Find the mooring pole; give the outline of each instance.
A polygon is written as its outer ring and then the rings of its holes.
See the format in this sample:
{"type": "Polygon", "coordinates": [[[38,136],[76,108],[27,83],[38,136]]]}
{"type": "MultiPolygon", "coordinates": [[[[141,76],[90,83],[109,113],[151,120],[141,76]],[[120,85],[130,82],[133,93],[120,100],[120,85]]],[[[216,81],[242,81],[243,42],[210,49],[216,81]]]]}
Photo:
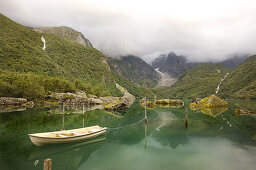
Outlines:
{"type": "Polygon", "coordinates": [[[84,126],[85,119],[85,115],[84,104],[83,106],[83,128],[84,126]]]}
{"type": "Polygon", "coordinates": [[[145,104],[145,123],[148,123],[147,116],[147,105],[146,101],[147,103],[147,98],[145,96],[145,102],[144,100],[145,104]]]}
{"type": "Polygon", "coordinates": [[[65,122],[64,118],[65,120],[64,116],[65,112],[64,107],[64,102],[63,104],[63,111],[62,109],[63,113],[63,119],[62,126],[62,130],[64,130],[64,120],[65,122]]]}
{"type": "Polygon", "coordinates": [[[188,125],[187,118],[188,109],[186,107],[186,115],[185,126],[187,129],[188,125]]]}
{"type": "Polygon", "coordinates": [[[44,166],[43,170],[52,170],[52,160],[50,159],[45,159],[44,162],[44,166]]]}
{"type": "Polygon", "coordinates": [[[147,142],[147,128],[148,124],[146,122],[145,124],[145,140],[144,138],[145,142],[144,147],[146,150],[147,142]]]}

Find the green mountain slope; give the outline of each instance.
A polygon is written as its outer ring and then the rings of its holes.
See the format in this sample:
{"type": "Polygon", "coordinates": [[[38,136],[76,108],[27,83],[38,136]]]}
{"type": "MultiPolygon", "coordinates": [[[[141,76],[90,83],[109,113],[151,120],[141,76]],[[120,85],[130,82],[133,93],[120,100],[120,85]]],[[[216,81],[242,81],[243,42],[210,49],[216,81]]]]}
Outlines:
{"type": "Polygon", "coordinates": [[[110,66],[113,71],[134,83],[136,83],[143,86],[151,87],[155,87],[159,78],[158,74],[157,73],[153,68],[153,67],[148,64],[140,58],[135,56],[130,55],[128,56],[124,56],[119,59],[114,59],[110,58],[109,57],[108,62],[110,66]]]}
{"type": "Polygon", "coordinates": [[[222,77],[223,78],[227,72],[230,72],[230,69],[224,67],[219,64],[202,64],[198,66],[185,72],[181,78],[171,87],[164,87],[154,88],[153,91],[156,94],[161,97],[168,98],[186,98],[201,97],[205,97],[215,93],[217,87],[222,77]]]}
{"type": "Polygon", "coordinates": [[[230,73],[227,77],[223,82],[222,86],[220,88],[219,95],[225,98],[256,98],[256,55],[250,57],[243,63],[230,73]]]}
{"type": "MultiPolygon", "coordinates": [[[[78,90],[83,90],[91,94],[95,94],[99,96],[103,96],[107,95],[118,96],[122,95],[120,91],[115,88],[115,83],[119,81],[120,78],[113,73],[107,63],[107,59],[102,53],[95,49],[77,43],[72,39],[53,34],[41,33],[35,31],[29,28],[16,23],[0,13],[0,86],[0,96],[28,97],[31,99],[38,98],[34,96],[39,96],[42,98],[50,91],[64,92],[78,90]],[[46,49],[42,50],[43,44],[41,39],[42,35],[46,41],[46,49]],[[55,84],[56,88],[49,88],[48,84],[55,84]],[[22,91],[17,92],[18,88],[22,91]],[[30,88],[36,88],[33,90],[30,88]]],[[[136,89],[140,91],[136,85],[132,84],[128,86],[131,89],[136,89]]],[[[130,83],[125,79],[121,81],[128,83],[122,83],[125,85],[130,83]]],[[[134,94],[138,96],[140,94],[134,94]]]]}

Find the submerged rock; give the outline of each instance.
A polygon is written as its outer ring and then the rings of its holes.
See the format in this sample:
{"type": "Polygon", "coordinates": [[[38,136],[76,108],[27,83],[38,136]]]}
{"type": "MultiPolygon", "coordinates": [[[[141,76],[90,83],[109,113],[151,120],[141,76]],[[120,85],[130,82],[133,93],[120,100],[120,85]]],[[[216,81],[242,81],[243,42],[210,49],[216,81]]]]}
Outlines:
{"type": "Polygon", "coordinates": [[[235,109],[235,114],[238,115],[243,115],[252,114],[256,114],[256,111],[252,111],[239,109],[235,109]]]}

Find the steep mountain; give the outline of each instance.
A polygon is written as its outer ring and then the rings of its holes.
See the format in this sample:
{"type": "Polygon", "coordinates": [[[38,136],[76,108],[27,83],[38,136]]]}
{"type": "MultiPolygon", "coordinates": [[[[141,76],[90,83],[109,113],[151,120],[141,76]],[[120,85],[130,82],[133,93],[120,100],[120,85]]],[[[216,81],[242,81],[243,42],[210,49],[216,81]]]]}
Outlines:
{"type": "Polygon", "coordinates": [[[73,40],[62,35],[43,33],[37,32],[29,28],[16,23],[0,13],[0,96],[27,97],[31,99],[38,98],[45,98],[50,91],[63,92],[82,90],[88,93],[103,96],[108,95],[119,96],[123,94],[115,87],[115,83],[117,82],[121,84],[136,96],[146,96],[152,92],[150,90],[138,86],[117,75],[111,71],[109,66],[107,63],[107,57],[97,50],[78,43],[73,40]],[[43,37],[46,43],[45,51],[43,48],[43,37]]]}
{"type": "Polygon", "coordinates": [[[152,62],[152,67],[155,69],[159,68],[158,69],[159,71],[163,73],[168,73],[170,76],[175,78],[183,74],[186,70],[186,58],[183,56],[179,56],[172,52],[171,52],[167,55],[161,55],[152,62]]]}
{"type": "Polygon", "coordinates": [[[157,69],[157,67],[159,71],[163,73],[166,73],[171,77],[176,79],[183,75],[183,73],[187,70],[195,67],[201,64],[220,64],[225,67],[233,69],[235,68],[246,60],[249,56],[247,55],[236,55],[232,57],[221,62],[214,63],[212,62],[187,62],[186,58],[183,56],[176,55],[175,53],[171,52],[167,55],[161,55],[152,62],[152,64],[153,68],[157,69]]]}
{"type": "Polygon", "coordinates": [[[256,55],[250,57],[243,63],[230,73],[227,77],[223,82],[222,86],[220,88],[219,95],[225,98],[256,98],[256,55]]]}
{"type": "Polygon", "coordinates": [[[231,58],[230,58],[218,63],[219,64],[223,65],[224,66],[229,68],[234,69],[245,61],[249,56],[247,55],[240,55],[238,56],[234,56],[231,58]]]}
{"type": "Polygon", "coordinates": [[[113,71],[134,83],[136,83],[140,85],[150,87],[154,87],[156,86],[159,79],[160,78],[157,72],[148,64],[145,61],[138,57],[130,55],[126,56],[122,56],[120,59],[116,59],[110,58],[108,60],[108,62],[110,66],[113,71]]]}
{"type": "Polygon", "coordinates": [[[93,47],[91,43],[88,39],[85,38],[83,34],[69,27],[65,26],[61,26],[59,27],[42,27],[32,29],[40,33],[45,33],[58,35],[69,39],[73,40],[78,43],[88,47],[93,47]]]}
{"type": "Polygon", "coordinates": [[[153,92],[159,96],[166,98],[184,98],[205,97],[215,93],[217,87],[221,79],[225,76],[227,72],[231,72],[229,68],[226,68],[219,64],[201,64],[199,65],[186,71],[180,79],[171,87],[160,87],[153,89],[153,92]]]}

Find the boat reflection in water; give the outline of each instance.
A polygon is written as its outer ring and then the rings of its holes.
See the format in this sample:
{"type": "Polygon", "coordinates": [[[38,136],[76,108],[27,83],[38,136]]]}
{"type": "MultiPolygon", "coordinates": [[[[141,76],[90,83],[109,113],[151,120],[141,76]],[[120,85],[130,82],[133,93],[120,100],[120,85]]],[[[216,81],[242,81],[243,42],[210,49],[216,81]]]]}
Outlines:
{"type": "Polygon", "coordinates": [[[93,153],[97,150],[105,143],[106,139],[106,135],[101,135],[99,137],[81,142],[65,144],[51,145],[41,147],[37,147],[33,150],[28,158],[27,162],[31,168],[33,167],[35,168],[42,169],[44,162],[44,160],[48,158],[52,159],[53,164],[52,162],[53,169],[67,169],[71,170],[73,169],[77,169],[81,163],[86,161],[92,153],[93,153]]]}

